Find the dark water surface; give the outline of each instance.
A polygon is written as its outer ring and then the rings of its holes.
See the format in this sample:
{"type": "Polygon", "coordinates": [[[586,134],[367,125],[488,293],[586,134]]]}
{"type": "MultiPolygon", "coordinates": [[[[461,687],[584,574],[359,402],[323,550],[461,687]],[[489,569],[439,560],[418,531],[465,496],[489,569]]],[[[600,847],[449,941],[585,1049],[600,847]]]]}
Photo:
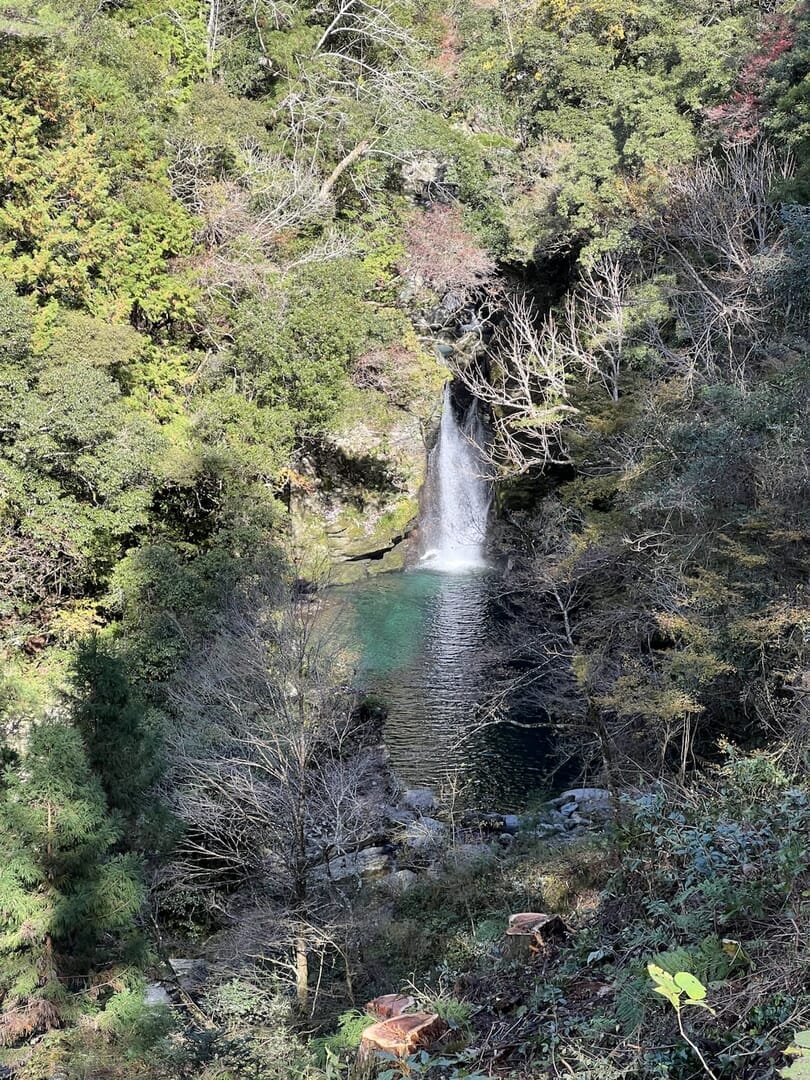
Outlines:
{"type": "Polygon", "coordinates": [[[545,735],[506,724],[483,726],[481,706],[493,684],[495,648],[504,628],[498,622],[493,596],[500,580],[496,572],[454,574],[415,569],[401,573],[383,574],[331,591],[331,613],[358,659],[358,682],[364,689],[382,698],[389,711],[385,733],[393,769],[406,785],[440,788],[456,770],[469,784],[467,801],[501,810],[520,808],[540,788],[546,754],[545,735]]]}

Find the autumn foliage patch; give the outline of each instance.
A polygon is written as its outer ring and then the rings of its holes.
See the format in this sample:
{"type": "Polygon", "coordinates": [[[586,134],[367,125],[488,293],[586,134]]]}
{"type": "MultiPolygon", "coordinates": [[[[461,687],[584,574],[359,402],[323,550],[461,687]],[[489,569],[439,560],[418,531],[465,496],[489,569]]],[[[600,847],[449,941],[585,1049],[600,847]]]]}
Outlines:
{"type": "Polygon", "coordinates": [[[455,207],[436,205],[425,211],[415,211],[406,226],[405,239],[407,258],[400,267],[402,272],[421,279],[430,287],[441,294],[452,289],[468,290],[478,285],[495,271],[494,261],[465,227],[460,213],[455,207]]]}
{"type": "Polygon", "coordinates": [[[757,50],[746,61],[738,80],[736,88],[728,101],[707,110],[706,115],[710,124],[715,127],[722,138],[729,142],[751,142],[759,136],[763,109],[763,97],[771,69],[774,63],[795,44],[795,30],[786,17],[780,17],[775,28],[762,34],[757,50]]]}

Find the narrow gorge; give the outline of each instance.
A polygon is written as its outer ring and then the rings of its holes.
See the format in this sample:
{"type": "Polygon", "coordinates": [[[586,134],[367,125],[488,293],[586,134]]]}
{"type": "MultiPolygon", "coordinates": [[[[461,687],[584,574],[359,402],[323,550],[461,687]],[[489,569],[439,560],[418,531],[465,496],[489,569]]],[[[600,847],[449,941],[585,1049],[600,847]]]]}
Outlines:
{"type": "Polygon", "coordinates": [[[427,455],[426,477],[420,500],[421,513],[407,542],[403,568],[332,589],[327,605],[328,621],[358,658],[358,684],[381,703],[386,715],[384,737],[393,774],[407,787],[466,790],[467,801],[503,812],[525,807],[528,801],[539,796],[549,768],[547,735],[542,727],[542,714],[523,714],[506,696],[494,705],[494,674],[502,660],[501,644],[509,622],[499,596],[508,587],[503,561],[488,540],[493,486],[485,450],[487,435],[479,404],[459,383],[446,382],[436,440],[427,455]]]}
{"type": "Polygon", "coordinates": [[[226,0],[9,0],[0,5],[0,1080],[808,1080],[810,1069],[810,7],[798,0],[226,0]]]}

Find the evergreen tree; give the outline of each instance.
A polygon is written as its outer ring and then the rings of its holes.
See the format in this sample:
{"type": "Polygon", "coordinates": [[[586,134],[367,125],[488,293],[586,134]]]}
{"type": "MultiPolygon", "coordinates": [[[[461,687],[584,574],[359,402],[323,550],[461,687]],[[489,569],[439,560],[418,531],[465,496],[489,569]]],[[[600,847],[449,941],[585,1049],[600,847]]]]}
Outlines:
{"type": "Polygon", "coordinates": [[[145,706],[132,695],[123,662],[106,651],[96,636],[92,636],[79,647],[74,663],[74,684],[73,721],[82,738],[90,767],[99,779],[111,809],[129,816],[137,813],[145,792],[157,778],[160,770],[158,732],[148,724],[145,706]]]}
{"type": "Polygon", "coordinates": [[[0,909],[3,915],[0,933],[0,1042],[9,1042],[36,1030],[55,1025],[67,1006],[70,983],[65,977],[82,978],[111,958],[100,953],[101,936],[130,929],[143,898],[133,857],[109,854],[120,833],[107,811],[101,786],[91,773],[78,732],[53,720],[35,725],[18,767],[7,771],[0,806],[0,909]]]}

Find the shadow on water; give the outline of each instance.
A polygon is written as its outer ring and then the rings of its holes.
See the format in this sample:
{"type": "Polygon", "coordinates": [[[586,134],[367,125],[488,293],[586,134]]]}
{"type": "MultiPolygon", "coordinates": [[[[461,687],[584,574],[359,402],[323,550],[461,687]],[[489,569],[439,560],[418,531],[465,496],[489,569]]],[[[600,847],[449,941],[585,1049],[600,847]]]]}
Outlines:
{"type": "MultiPolygon", "coordinates": [[[[385,738],[394,771],[406,785],[441,787],[455,771],[468,783],[466,801],[498,809],[519,808],[541,787],[548,740],[543,730],[528,730],[507,724],[482,726],[481,706],[493,684],[497,642],[504,629],[495,615],[493,596],[499,582],[497,573],[447,574],[421,569],[381,575],[330,591],[340,607],[336,618],[358,658],[358,681],[366,691],[379,695],[388,709],[385,738]]],[[[537,718],[513,717],[524,722],[537,718]]]]}

